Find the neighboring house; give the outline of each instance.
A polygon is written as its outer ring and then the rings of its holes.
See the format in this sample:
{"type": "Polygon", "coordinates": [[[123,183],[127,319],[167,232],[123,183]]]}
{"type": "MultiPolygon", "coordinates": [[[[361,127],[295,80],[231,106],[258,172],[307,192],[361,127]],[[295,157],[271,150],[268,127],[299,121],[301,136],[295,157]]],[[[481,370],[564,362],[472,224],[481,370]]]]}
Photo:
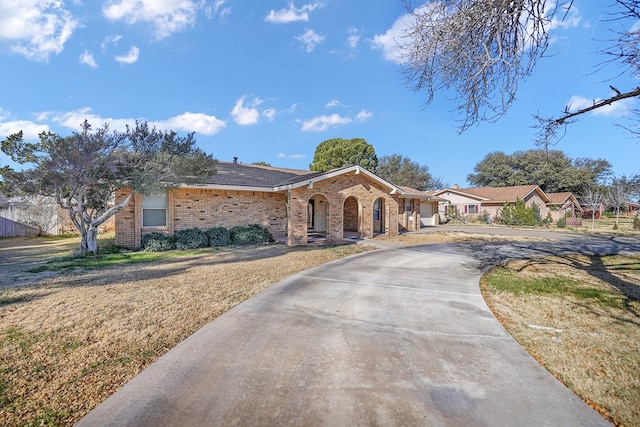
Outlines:
{"type": "Polygon", "coordinates": [[[629,202],[625,203],[626,207],[625,215],[630,216],[638,216],[640,213],[640,203],[629,202]]]}
{"type": "Polygon", "coordinates": [[[529,208],[535,203],[540,207],[540,211],[542,218],[546,217],[548,210],[547,205],[550,201],[549,197],[536,185],[524,185],[522,186],[500,187],[482,187],[460,188],[456,186],[434,192],[433,195],[446,200],[446,202],[440,204],[440,209],[444,214],[448,214],[452,209],[458,216],[465,217],[474,217],[487,214],[492,218],[499,216],[501,208],[503,207],[504,203],[515,204],[517,199],[523,200],[529,208]]]}
{"type": "Polygon", "coordinates": [[[421,227],[430,226],[435,226],[440,224],[439,204],[447,201],[444,199],[434,196],[432,191],[422,191],[404,186],[399,187],[408,194],[420,194],[422,197],[420,204],[420,217],[421,227]]]}
{"type": "MultiPolygon", "coordinates": [[[[130,248],[140,248],[143,235],[156,231],[172,235],[177,231],[196,227],[204,230],[219,226],[230,228],[234,226],[256,224],[266,227],[276,239],[285,241],[290,245],[305,245],[314,237],[322,237],[329,241],[340,241],[347,236],[370,237],[379,234],[396,235],[401,231],[411,231],[420,229],[420,203],[430,197],[423,192],[404,190],[359,166],[349,166],[325,172],[294,170],[255,165],[243,165],[234,158],[234,162],[218,162],[217,173],[199,185],[183,185],[153,196],[134,194],[129,204],[115,215],[116,244],[130,248]]],[[[126,188],[116,192],[116,204],[131,193],[126,188]]]]}
{"type": "Polygon", "coordinates": [[[547,205],[554,221],[564,217],[567,218],[582,218],[584,214],[584,210],[575,196],[570,192],[562,192],[558,193],[546,193],[550,201],[547,205]]]}
{"type": "Polygon", "coordinates": [[[4,198],[0,206],[0,212],[1,224],[0,237],[32,236],[46,234],[55,235],[60,234],[61,213],[58,206],[52,198],[41,196],[23,196],[19,197],[4,198]]]}
{"type": "MultiPolygon", "coordinates": [[[[8,198],[0,195],[0,237],[11,237],[45,235],[51,235],[74,234],[78,233],[70,218],[68,211],[60,207],[53,197],[43,196],[20,196],[8,198]]],[[[102,225],[100,231],[112,231],[114,224],[114,219],[112,218],[102,225]]]]}

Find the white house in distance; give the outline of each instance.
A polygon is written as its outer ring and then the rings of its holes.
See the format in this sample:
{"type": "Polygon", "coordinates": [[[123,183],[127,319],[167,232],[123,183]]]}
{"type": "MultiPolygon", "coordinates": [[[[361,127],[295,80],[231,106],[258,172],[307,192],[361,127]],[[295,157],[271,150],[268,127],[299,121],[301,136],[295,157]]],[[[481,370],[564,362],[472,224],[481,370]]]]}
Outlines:
{"type": "Polygon", "coordinates": [[[456,186],[434,192],[433,195],[447,201],[441,204],[440,209],[444,215],[450,209],[454,209],[457,215],[462,216],[474,216],[485,213],[492,218],[498,216],[501,208],[503,207],[504,203],[515,204],[516,200],[523,200],[527,207],[531,207],[535,202],[540,208],[541,217],[546,217],[549,209],[546,205],[552,201],[537,185],[521,185],[523,186],[500,187],[482,187],[460,188],[456,186]]]}

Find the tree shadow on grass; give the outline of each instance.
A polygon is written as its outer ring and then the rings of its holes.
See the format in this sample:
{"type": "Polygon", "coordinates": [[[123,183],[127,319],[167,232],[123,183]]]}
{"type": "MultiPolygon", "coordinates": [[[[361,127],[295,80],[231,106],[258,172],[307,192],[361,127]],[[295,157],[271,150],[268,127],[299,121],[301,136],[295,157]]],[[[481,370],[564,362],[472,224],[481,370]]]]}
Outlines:
{"type": "MultiPolygon", "coordinates": [[[[188,269],[206,266],[227,265],[231,268],[233,264],[274,258],[297,252],[312,252],[319,249],[325,249],[334,245],[291,247],[279,244],[268,245],[216,247],[197,250],[183,255],[171,256],[157,260],[129,264],[125,262],[111,266],[104,266],[96,268],[75,268],[55,272],[47,271],[40,273],[32,273],[33,277],[28,282],[29,287],[39,287],[49,285],[74,287],[79,286],[105,286],[145,280],[163,279],[182,274],[188,269]]],[[[5,286],[5,290],[13,287],[5,286]]]]}
{"type": "Polygon", "coordinates": [[[612,237],[595,236],[587,238],[571,239],[555,242],[472,242],[457,246],[457,250],[467,255],[477,263],[476,267],[481,271],[485,272],[496,266],[504,265],[511,261],[531,259],[531,262],[523,264],[522,269],[532,264],[543,262],[542,257],[559,256],[567,267],[575,268],[607,283],[617,290],[624,298],[625,308],[638,315],[637,311],[630,303],[635,302],[640,302],[640,285],[613,273],[625,269],[640,270],[640,263],[632,263],[626,267],[621,265],[608,266],[603,260],[606,256],[625,254],[640,254],[640,239],[620,239],[616,236],[612,237]],[[585,255],[587,262],[583,262],[569,255],[585,255]]]}

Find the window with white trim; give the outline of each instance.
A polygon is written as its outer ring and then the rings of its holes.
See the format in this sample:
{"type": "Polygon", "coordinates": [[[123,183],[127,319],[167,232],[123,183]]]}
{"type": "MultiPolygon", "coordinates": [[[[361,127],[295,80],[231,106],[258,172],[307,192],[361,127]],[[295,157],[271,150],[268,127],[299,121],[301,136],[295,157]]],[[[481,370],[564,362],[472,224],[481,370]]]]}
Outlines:
{"type": "Polygon", "coordinates": [[[466,213],[471,214],[477,214],[478,212],[478,205],[472,204],[474,205],[469,204],[471,205],[466,205],[466,210],[465,208],[466,213]]]}
{"type": "Polygon", "coordinates": [[[168,199],[166,193],[160,193],[147,196],[142,196],[142,227],[165,227],[167,224],[167,209],[168,199]]]}
{"type": "Polygon", "coordinates": [[[413,199],[408,199],[406,203],[406,210],[408,213],[413,212],[414,203],[413,205],[413,199]]]}
{"type": "Polygon", "coordinates": [[[376,199],[373,206],[373,220],[375,221],[379,221],[381,218],[381,199],[376,199]]]}

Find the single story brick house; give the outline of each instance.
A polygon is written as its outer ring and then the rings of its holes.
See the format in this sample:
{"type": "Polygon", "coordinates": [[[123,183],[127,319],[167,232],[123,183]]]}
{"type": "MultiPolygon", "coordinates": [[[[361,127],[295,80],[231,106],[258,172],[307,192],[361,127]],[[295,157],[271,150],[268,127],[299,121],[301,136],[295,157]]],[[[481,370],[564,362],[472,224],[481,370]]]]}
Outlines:
{"type": "Polygon", "coordinates": [[[439,206],[441,210],[445,215],[451,209],[455,210],[456,214],[460,216],[476,216],[485,213],[489,214],[491,218],[498,216],[504,203],[515,204],[517,199],[523,200],[529,208],[535,203],[540,207],[541,216],[545,218],[549,210],[547,204],[551,201],[547,195],[536,185],[522,185],[520,186],[498,187],[482,187],[460,188],[456,186],[437,191],[430,193],[435,196],[447,200],[439,206]]]}
{"type": "Polygon", "coordinates": [[[569,218],[583,218],[584,210],[575,196],[570,192],[561,192],[559,193],[546,193],[550,200],[547,205],[549,207],[553,220],[556,221],[562,217],[569,218]]]}
{"type": "MultiPolygon", "coordinates": [[[[400,232],[419,230],[421,223],[420,211],[421,203],[432,198],[426,193],[399,187],[358,166],[349,166],[324,172],[296,170],[257,165],[243,165],[234,158],[234,162],[218,162],[217,173],[201,184],[167,188],[164,193],[151,196],[133,195],[129,204],[115,215],[116,245],[134,249],[140,247],[142,236],[155,230],[171,235],[177,231],[197,227],[203,230],[219,226],[230,228],[234,226],[256,224],[266,227],[276,239],[285,241],[290,245],[306,245],[312,237],[320,236],[330,242],[342,241],[347,234],[369,239],[379,234],[396,235],[400,232]]],[[[115,193],[117,204],[130,194],[130,189],[124,188],[115,193]]],[[[433,200],[435,213],[437,214],[437,201],[433,200]]]]}

